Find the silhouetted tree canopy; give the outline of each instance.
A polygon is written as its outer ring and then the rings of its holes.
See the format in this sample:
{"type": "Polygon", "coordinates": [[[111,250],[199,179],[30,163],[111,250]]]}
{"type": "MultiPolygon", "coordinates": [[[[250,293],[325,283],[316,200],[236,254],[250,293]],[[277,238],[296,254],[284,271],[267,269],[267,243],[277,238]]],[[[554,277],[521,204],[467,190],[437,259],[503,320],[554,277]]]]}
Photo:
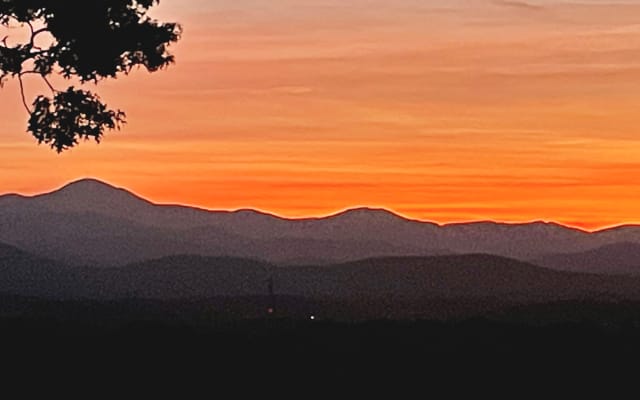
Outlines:
{"type": "Polygon", "coordinates": [[[152,73],[173,63],[174,58],[167,50],[168,44],[178,41],[182,29],[177,23],[161,23],[149,17],[146,12],[160,0],[0,0],[0,27],[8,28],[18,26],[28,29],[29,37],[22,43],[14,43],[9,36],[0,39],[0,87],[7,78],[17,78],[20,84],[23,104],[29,113],[28,131],[41,143],[46,143],[59,152],[77,145],[80,139],[95,139],[98,143],[106,129],[118,129],[125,121],[125,115],[122,111],[109,109],[96,94],[70,86],[65,90],[56,90],[47,77],[53,74],[59,74],[68,79],[77,79],[81,83],[94,82],[128,73],[135,67],[142,66],[152,73]],[[31,74],[41,77],[51,90],[51,96],[39,95],[29,107],[24,92],[23,77],[31,74]]]}

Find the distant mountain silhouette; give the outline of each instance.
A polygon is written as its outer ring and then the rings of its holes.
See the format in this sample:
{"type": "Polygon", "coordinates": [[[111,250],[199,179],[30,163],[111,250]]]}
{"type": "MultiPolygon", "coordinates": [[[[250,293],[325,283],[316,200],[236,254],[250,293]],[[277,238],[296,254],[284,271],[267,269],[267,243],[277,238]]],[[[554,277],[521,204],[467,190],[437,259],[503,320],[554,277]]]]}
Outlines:
{"type": "Polygon", "coordinates": [[[587,272],[601,274],[611,274],[640,275],[640,243],[615,243],[584,252],[565,254],[558,254],[546,256],[534,261],[536,264],[550,268],[561,270],[587,272]]]}
{"type": "Polygon", "coordinates": [[[12,195],[0,196],[0,206],[3,206],[3,198],[6,197],[12,201],[8,204],[21,209],[31,210],[35,212],[49,211],[61,214],[97,214],[115,219],[132,221],[147,226],[169,228],[188,228],[207,224],[201,220],[209,213],[205,211],[194,208],[178,206],[165,206],[159,207],[148,201],[124,189],[116,187],[94,179],[83,179],[66,185],[56,191],[36,196],[28,197],[12,195]]]}
{"type": "Polygon", "coordinates": [[[385,211],[373,211],[371,216],[366,210],[353,211],[359,223],[347,213],[326,219],[289,220],[251,210],[228,211],[207,211],[183,206],[155,205],[131,193],[95,180],[80,180],[51,193],[30,197],[12,195],[0,196],[0,240],[25,248],[35,254],[77,265],[96,265],[101,266],[122,265],[175,254],[261,258],[269,261],[291,263],[328,263],[381,255],[442,254],[447,250],[432,249],[427,245],[414,246],[388,242],[374,234],[370,229],[382,229],[389,219],[405,221],[385,211]],[[371,217],[377,214],[386,218],[371,217]]]}
{"type": "Polygon", "coordinates": [[[491,222],[477,222],[450,224],[443,226],[441,238],[451,245],[447,247],[461,253],[487,253],[526,260],[542,254],[576,251],[590,248],[601,240],[595,235],[579,230],[553,223],[537,222],[510,224],[491,222]]]}
{"type": "Polygon", "coordinates": [[[287,219],[253,210],[213,211],[177,205],[156,205],[130,192],[93,179],[86,179],[71,183],[53,192],[35,196],[8,195],[0,196],[0,241],[14,245],[40,257],[50,258],[74,265],[115,266],[178,254],[261,259],[277,264],[327,264],[352,261],[364,258],[391,256],[423,256],[470,253],[485,253],[524,260],[537,260],[549,255],[583,252],[619,242],[640,243],[640,227],[627,226],[591,233],[551,223],[539,222],[512,224],[489,222],[478,222],[442,225],[407,219],[383,209],[359,208],[345,211],[323,218],[287,219]]]}

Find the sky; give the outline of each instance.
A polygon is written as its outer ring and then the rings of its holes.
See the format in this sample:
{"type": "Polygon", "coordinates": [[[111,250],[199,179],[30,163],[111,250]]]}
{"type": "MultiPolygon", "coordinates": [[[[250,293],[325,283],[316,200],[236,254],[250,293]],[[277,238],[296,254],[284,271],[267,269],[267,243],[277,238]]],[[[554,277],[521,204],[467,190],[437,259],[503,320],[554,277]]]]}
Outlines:
{"type": "MultiPolygon", "coordinates": [[[[444,223],[474,220],[517,222],[543,220],[591,229],[640,221],[640,1],[475,0],[163,0],[152,15],[162,20],[181,22],[185,28],[182,40],[171,48],[178,62],[167,70],[152,74],[142,71],[92,87],[110,107],[126,110],[129,123],[119,132],[108,133],[99,145],[90,141],[59,155],[26,134],[27,115],[21,104],[17,82],[9,81],[0,92],[0,193],[34,194],[52,190],[74,180],[91,176],[128,189],[157,203],[179,203],[213,209],[254,208],[287,217],[321,216],[358,206],[383,207],[413,218],[444,223]]],[[[37,79],[26,84],[29,98],[45,90],[37,79]]]]}

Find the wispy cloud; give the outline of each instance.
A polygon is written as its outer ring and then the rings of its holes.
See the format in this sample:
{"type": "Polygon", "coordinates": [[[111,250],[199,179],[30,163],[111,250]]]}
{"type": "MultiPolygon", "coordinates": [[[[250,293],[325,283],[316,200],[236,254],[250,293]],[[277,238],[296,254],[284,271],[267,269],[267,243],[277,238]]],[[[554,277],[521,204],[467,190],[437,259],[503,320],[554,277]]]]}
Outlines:
{"type": "Polygon", "coordinates": [[[534,4],[522,1],[512,0],[494,0],[493,3],[500,6],[523,9],[524,10],[537,11],[541,11],[545,9],[542,5],[534,4]]]}

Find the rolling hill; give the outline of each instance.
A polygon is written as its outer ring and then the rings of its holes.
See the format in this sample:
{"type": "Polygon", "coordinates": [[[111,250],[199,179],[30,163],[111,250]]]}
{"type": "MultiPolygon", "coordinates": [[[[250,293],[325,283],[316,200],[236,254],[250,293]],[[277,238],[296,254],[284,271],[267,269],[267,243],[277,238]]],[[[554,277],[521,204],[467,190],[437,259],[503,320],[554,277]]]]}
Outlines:
{"type": "Polygon", "coordinates": [[[0,292],[4,295],[11,295],[53,298],[64,298],[70,294],[74,296],[81,296],[85,294],[81,281],[76,273],[65,266],[53,261],[34,256],[13,246],[0,243],[0,292]]]}
{"type": "Polygon", "coordinates": [[[586,272],[601,274],[640,275],[640,243],[628,243],[616,243],[583,252],[564,254],[555,254],[546,256],[534,261],[537,264],[543,266],[560,270],[586,272]]]}
{"type": "Polygon", "coordinates": [[[72,267],[36,257],[10,246],[2,245],[0,249],[0,295],[22,296],[58,300],[74,300],[107,302],[120,301],[134,302],[155,301],[177,303],[188,301],[205,301],[222,313],[259,316],[271,304],[268,282],[272,280],[277,306],[282,315],[318,314],[325,318],[398,318],[411,317],[448,318],[464,315],[481,314],[521,306],[561,301],[640,301],[640,278],[621,277],[556,271],[508,258],[482,254],[423,257],[395,257],[373,258],[341,264],[309,266],[280,266],[250,259],[185,255],[172,256],[114,268],[72,267]]]}

